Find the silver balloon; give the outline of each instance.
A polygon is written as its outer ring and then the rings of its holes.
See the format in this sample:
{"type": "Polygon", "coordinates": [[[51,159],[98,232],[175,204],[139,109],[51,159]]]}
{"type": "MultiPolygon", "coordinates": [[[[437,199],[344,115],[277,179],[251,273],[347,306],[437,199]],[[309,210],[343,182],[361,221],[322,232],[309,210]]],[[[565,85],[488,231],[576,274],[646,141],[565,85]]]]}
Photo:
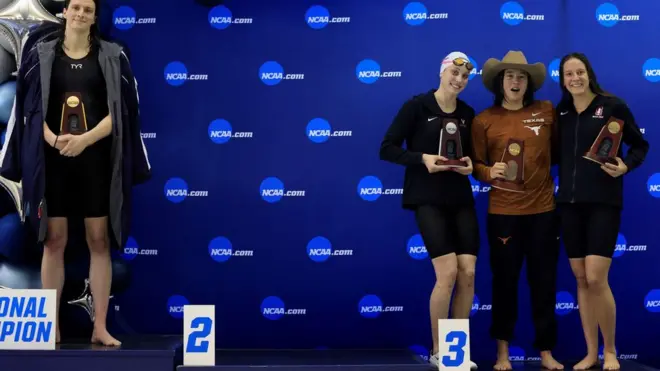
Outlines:
{"type": "Polygon", "coordinates": [[[24,21],[28,25],[38,24],[44,21],[59,22],[58,18],[48,12],[41,3],[40,0],[15,0],[3,9],[0,10],[0,18],[9,19],[20,21],[24,21]]]}
{"type": "Polygon", "coordinates": [[[45,21],[56,22],[60,24],[61,20],[47,11],[43,6],[39,0],[13,0],[10,4],[0,10],[0,33],[7,41],[1,45],[14,54],[17,66],[20,65],[22,49],[31,28],[40,24],[45,21]]]}
{"type": "MultiPolygon", "coordinates": [[[[94,300],[91,291],[90,281],[87,277],[84,282],[85,285],[83,291],[78,298],[68,301],[67,303],[72,305],[81,307],[86,311],[89,316],[91,322],[94,322],[95,318],[94,300]]],[[[109,299],[111,299],[114,297],[110,294],[109,299]]]]}

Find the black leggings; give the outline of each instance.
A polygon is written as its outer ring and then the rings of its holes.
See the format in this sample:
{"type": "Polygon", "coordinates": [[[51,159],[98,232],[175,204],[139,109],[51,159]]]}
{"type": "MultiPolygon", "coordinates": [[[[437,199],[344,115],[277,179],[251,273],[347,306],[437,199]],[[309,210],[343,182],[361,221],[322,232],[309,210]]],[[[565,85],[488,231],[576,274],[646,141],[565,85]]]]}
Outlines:
{"type": "Polygon", "coordinates": [[[463,254],[478,255],[480,242],[479,237],[479,230],[477,216],[474,207],[470,206],[443,206],[424,205],[417,207],[415,214],[418,228],[430,257],[432,259],[452,253],[459,255],[463,254]]]}
{"type": "Polygon", "coordinates": [[[613,206],[594,204],[562,204],[560,207],[562,238],[568,258],[584,258],[589,255],[596,255],[612,259],[615,249],[621,220],[621,209],[613,206]]]}
{"type": "Polygon", "coordinates": [[[493,276],[492,285],[492,322],[490,333],[493,338],[510,342],[514,337],[514,331],[518,316],[518,285],[520,272],[525,258],[527,266],[527,278],[530,289],[532,316],[536,334],[534,345],[539,351],[550,350],[557,344],[557,326],[555,314],[556,294],[556,275],[559,251],[558,224],[555,211],[529,215],[498,215],[488,214],[487,230],[490,248],[490,263],[493,276]]]}

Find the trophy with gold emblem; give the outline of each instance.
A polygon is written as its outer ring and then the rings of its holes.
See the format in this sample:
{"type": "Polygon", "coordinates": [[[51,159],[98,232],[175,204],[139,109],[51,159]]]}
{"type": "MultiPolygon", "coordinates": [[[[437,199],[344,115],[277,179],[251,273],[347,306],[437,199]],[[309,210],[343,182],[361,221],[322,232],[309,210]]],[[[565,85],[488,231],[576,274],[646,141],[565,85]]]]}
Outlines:
{"type": "Polygon", "coordinates": [[[77,92],[67,92],[64,96],[64,101],[62,111],[60,129],[60,134],[66,134],[79,135],[87,132],[87,126],[84,103],[83,103],[81,94],[77,92]]]}
{"type": "Polygon", "coordinates": [[[507,169],[504,175],[504,179],[499,178],[492,181],[492,187],[506,191],[515,192],[524,192],[524,141],[516,139],[509,139],[507,146],[502,156],[501,162],[505,163],[507,165],[507,169]]]}
{"type": "Polygon", "coordinates": [[[607,123],[601,130],[598,136],[588,151],[583,157],[588,160],[593,161],[601,165],[603,165],[608,162],[615,165],[619,165],[616,159],[622,137],[624,121],[615,117],[611,117],[607,122],[607,123]]]}

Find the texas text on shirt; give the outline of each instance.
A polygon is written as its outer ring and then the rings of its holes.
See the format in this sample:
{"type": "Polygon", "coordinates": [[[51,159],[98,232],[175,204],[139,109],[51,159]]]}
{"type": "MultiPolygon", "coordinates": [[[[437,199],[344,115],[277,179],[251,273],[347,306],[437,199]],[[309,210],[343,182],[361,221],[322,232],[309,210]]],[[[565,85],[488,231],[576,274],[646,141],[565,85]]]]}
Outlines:
{"type": "Polygon", "coordinates": [[[622,140],[617,156],[622,159],[630,172],[643,163],[649,149],[649,144],[644,138],[628,106],[620,98],[597,95],[586,109],[578,115],[572,103],[565,104],[561,102],[557,107],[556,114],[559,121],[559,142],[562,147],[559,152],[563,155],[559,162],[559,192],[557,196],[557,202],[561,203],[570,202],[596,202],[622,207],[623,199],[623,176],[614,178],[601,169],[599,164],[586,160],[582,156],[587,153],[599,134],[610,118],[614,117],[624,121],[622,140]],[[627,153],[623,155],[623,143],[629,146],[627,153]]]}
{"type": "Polygon", "coordinates": [[[534,103],[520,110],[510,110],[497,106],[489,108],[475,117],[472,127],[474,177],[478,180],[487,183],[491,183],[490,168],[495,162],[501,161],[509,139],[524,140],[523,157],[523,177],[525,191],[521,193],[506,191],[491,187],[489,199],[489,213],[511,215],[523,215],[547,212],[554,209],[554,183],[550,173],[552,147],[551,142],[556,134],[555,127],[556,119],[552,103],[548,101],[535,101],[534,103]]]}
{"type": "Polygon", "coordinates": [[[403,104],[387,131],[381,145],[379,157],[383,160],[406,166],[404,180],[403,207],[412,208],[416,205],[422,204],[445,205],[472,205],[474,201],[469,178],[454,171],[442,171],[430,174],[423,162],[422,154],[439,154],[440,134],[444,118],[457,118],[463,152],[464,156],[469,156],[471,152],[470,127],[475,113],[471,107],[461,100],[457,98],[457,106],[453,113],[449,114],[443,112],[439,107],[433,94],[433,89],[424,94],[417,95],[403,104]],[[405,140],[406,148],[401,147],[405,140]]]}

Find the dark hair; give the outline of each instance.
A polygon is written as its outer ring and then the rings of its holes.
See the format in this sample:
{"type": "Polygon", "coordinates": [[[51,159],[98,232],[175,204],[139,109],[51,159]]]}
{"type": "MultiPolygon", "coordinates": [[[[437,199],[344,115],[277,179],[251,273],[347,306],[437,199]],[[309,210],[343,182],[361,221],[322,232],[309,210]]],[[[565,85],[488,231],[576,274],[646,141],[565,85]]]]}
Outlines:
{"type": "MultiPolygon", "coordinates": [[[[99,49],[101,44],[101,38],[102,40],[99,24],[99,15],[101,4],[101,0],[93,0],[95,7],[95,15],[94,13],[95,21],[91,26],[89,36],[90,50],[95,51],[99,49]]],[[[66,19],[62,19],[62,24],[63,26],[59,35],[58,36],[58,41],[56,47],[56,53],[61,55],[63,52],[63,46],[65,35],[66,23],[66,19]]],[[[68,8],[71,0],[65,0],[64,8],[68,8]]]]}
{"type": "Polygon", "coordinates": [[[589,87],[592,92],[598,95],[611,96],[613,95],[607,92],[599,85],[593,68],[587,57],[582,53],[575,52],[568,54],[561,59],[559,67],[559,83],[562,93],[561,102],[568,102],[572,103],[573,99],[572,96],[565,86],[564,79],[564,66],[567,61],[574,58],[582,62],[585,66],[588,75],[589,83],[589,87]]]}
{"type": "MultiPolygon", "coordinates": [[[[495,76],[492,84],[494,93],[495,94],[494,101],[494,106],[501,106],[505,98],[504,91],[503,82],[505,71],[505,69],[495,76]]],[[[534,92],[536,88],[529,74],[525,73],[527,75],[528,81],[527,88],[524,94],[523,99],[523,107],[526,107],[530,105],[534,102],[534,92]]]]}

